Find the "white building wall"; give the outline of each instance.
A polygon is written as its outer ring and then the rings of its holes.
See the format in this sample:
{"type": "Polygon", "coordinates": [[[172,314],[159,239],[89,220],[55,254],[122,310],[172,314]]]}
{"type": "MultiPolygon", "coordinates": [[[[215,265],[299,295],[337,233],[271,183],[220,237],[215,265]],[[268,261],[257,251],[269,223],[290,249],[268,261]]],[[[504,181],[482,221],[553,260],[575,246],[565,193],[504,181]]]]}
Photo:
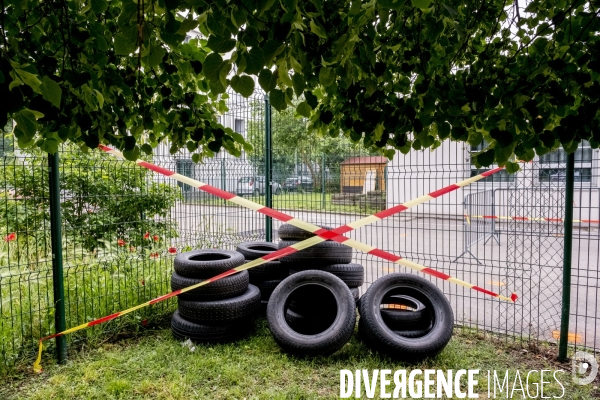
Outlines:
{"type": "MultiPolygon", "coordinates": [[[[495,215],[507,215],[519,205],[507,203],[519,197],[523,203],[520,208],[536,215],[526,215],[530,217],[557,217],[557,205],[564,205],[564,182],[539,182],[539,169],[541,165],[536,158],[533,163],[525,163],[521,165],[522,170],[515,174],[514,182],[478,182],[445,195],[405,212],[421,216],[429,214],[439,217],[446,217],[462,219],[465,213],[463,203],[467,195],[485,191],[494,191],[495,215]],[[508,188],[520,190],[529,188],[528,193],[521,196],[510,196],[506,193],[508,188]],[[544,197],[535,194],[544,191],[544,197]]],[[[388,165],[387,174],[387,197],[388,207],[394,206],[470,177],[471,173],[469,145],[445,140],[440,147],[434,150],[412,151],[406,155],[398,153],[388,165]]],[[[574,203],[574,219],[589,219],[598,220],[600,216],[600,170],[599,166],[600,152],[594,149],[592,165],[592,182],[575,182],[574,203]]]]}

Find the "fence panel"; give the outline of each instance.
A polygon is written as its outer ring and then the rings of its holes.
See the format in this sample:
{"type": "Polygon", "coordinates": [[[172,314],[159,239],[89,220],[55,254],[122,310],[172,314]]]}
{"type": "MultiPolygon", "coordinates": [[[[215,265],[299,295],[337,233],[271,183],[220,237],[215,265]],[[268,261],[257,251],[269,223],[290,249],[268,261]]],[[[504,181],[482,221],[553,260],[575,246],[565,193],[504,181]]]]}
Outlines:
{"type": "MultiPolygon", "coordinates": [[[[352,233],[347,236],[505,295],[515,291],[521,296],[516,305],[506,304],[445,281],[428,278],[448,295],[458,324],[499,333],[524,345],[558,338],[562,274],[564,195],[564,157],[560,150],[523,165],[522,171],[512,176],[503,172],[352,233]],[[530,221],[521,217],[552,219],[530,221]]],[[[180,252],[198,248],[233,248],[242,241],[266,239],[269,221],[261,215],[98,152],[83,154],[76,147],[65,145],[61,150],[60,174],[67,327],[135,305],[168,291],[173,256],[180,252]]],[[[228,92],[229,110],[220,117],[220,123],[243,135],[254,148],[237,159],[222,152],[196,165],[185,151],[171,156],[168,145],[160,145],[149,160],[166,168],[267,205],[267,187],[271,184],[273,207],[315,224],[336,227],[480,173],[470,162],[471,152],[482,150],[447,141],[434,151],[399,154],[391,161],[346,140],[316,137],[307,133],[307,121],[295,115],[293,107],[280,113],[273,110],[270,122],[272,150],[269,155],[266,144],[265,97],[260,93],[248,99],[228,92]],[[268,156],[272,158],[271,183],[265,168],[268,156]]],[[[0,365],[6,366],[33,354],[35,340],[53,332],[52,279],[46,154],[16,151],[10,138],[0,141],[0,284],[0,365]]],[[[573,343],[600,352],[600,339],[598,255],[600,251],[599,223],[588,221],[600,219],[599,153],[583,144],[576,154],[575,218],[570,329],[573,343]]],[[[163,319],[175,306],[168,301],[68,337],[69,344],[125,330],[138,329],[148,321],[163,319]]],[[[382,275],[409,270],[355,250],[353,259],[366,267],[366,281],[362,291],[382,275]]],[[[280,221],[272,221],[274,242],[280,221]]]]}

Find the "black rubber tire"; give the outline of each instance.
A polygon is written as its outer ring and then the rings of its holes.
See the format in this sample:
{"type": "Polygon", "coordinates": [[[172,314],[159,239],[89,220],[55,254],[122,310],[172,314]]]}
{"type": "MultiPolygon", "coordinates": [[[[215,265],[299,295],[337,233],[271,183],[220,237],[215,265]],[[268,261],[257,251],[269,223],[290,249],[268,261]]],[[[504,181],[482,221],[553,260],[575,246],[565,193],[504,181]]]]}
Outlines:
{"type": "MultiPolygon", "coordinates": [[[[297,227],[290,224],[283,224],[279,227],[278,234],[279,238],[283,240],[297,240],[301,241],[309,238],[315,236],[315,234],[305,230],[297,227]]],[[[321,225],[317,225],[320,227],[329,230],[331,230],[335,228],[321,225]]]]}
{"type": "Polygon", "coordinates": [[[189,278],[205,279],[214,277],[219,274],[239,266],[243,264],[245,260],[242,254],[232,250],[210,249],[205,249],[201,250],[196,250],[178,254],[174,260],[174,270],[181,276],[189,278]]]}
{"type": "MultiPolygon", "coordinates": [[[[296,270],[301,269],[316,268],[320,268],[328,265],[337,264],[347,264],[351,262],[352,258],[352,248],[333,241],[325,241],[310,247],[280,258],[279,260],[283,263],[293,264],[296,270]]],[[[278,243],[279,249],[287,247],[299,241],[283,240],[278,243]]]]}
{"type": "MultiPolygon", "coordinates": [[[[233,275],[225,277],[201,287],[195,289],[178,295],[179,298],[196,301],[209,300],[216,300],[239,296],[247,290],[249,282],[249,275],[247,271],[242,271],[233,275]]],[[[202,279],[198,279],[183,277],[173,271],[171,278],[171,289],[174,291],[188,287],[203,281],[202,279]]]]}
{"type": "Polygon", "coordinates": [[[406,330],[400,331],[394,330],[394,333],[400,336],[408,338],[416,338],[421,337],[425,335],[429,332],[429,329],[422,329],[418,330],[406,330]]]}
{"type": "Polygon", "coordinates": [[[230,342],[241,338],[247,335],[250,331],[252,327],[252,323],[251,319],[244,319],[231,323],[205,325],[186,320],[180,315],[179,311],[175,311],[172,317],[171,323],[172,333],[177,340],[184,341],[188,339],[196,343],[219,343],[230,342]]]}
{"type": "Polygon", "coordinates": [[[236,251],[242,254],[246,261],[253,260],[269,254],[277,250],[277,243],[267,242],[251,241],[253,242],[242,242],[237,246],[236,251]]]}
{"type": "Polygon", "coordinates": [[[179,298],[178,301],[179,312],[182,317],[189,321],[200,323],[223,322],[229,322],[252,317],[258,310],[261,298],[259,289],[251,283],[244,294],[236,297],[226,299],[211,301],[192,301],[179,298]]]}
{"type": "Polygon", "coordinates": [[[408,331],[412,330],[419,331],[429,328],[431,321],[431,317],[430,310],[426,308],[424,304],[416,299],[408,296],[391,296],[383,301],[390,304],[403,305],[409,306],[413,310],[408,310],[389,308],[381,308],[380,311],[383,320],[389,328],[395,331],[408,331]]]}
{"type": "MultiPolygon", "coordinates": [[[[364,284],[364,268],[361,264],[350,263],[346,264],[331,264],[318,269],[329,272],[338,277],[347,284],[350,288],[358,288],[364,284]]],[[[295,265],[290,271],[290,275],[300,271],[302,266],[298,265],[298,266],[295,265]]],[[[310,267],[309,269],[314,269],[314,267],[310,267]]]]}
{"type": "Polygon", "coordinates": [[[261,300],[264,301],[269,301],[270,298],[273,292],[276,288],[282,281],[283,280],[271,280],[267,281],[263,281],[257,285],[259,287],[261,294],[261,300]]]}
{"type": "Polygon", "coordinates": [[[358,288],[350,288],[351,293],[352,293],[355,300],[355,303],[358,303],[360,297],[360,293],[358,288]]]}
{"type": "Polygon", "coordinates": [[[408,362],[417,362],[425,358],[434,356],[443,350],[452,337],[454,321],[453,313],[448,301],[442,292],[430,282],[418,276],[398,273],[384,276],[373,283],[361,298],[359,307],[361,331],[361,336],[368,345],[393,357],[408,362]],[[387,326],[382,317],[380,309],[383,299],[393,294],[400,294],[412,296],[424,304],[431,312],[432,323],[426,334],[417,338],[400,336],[387,326]]]}
{"type": "Polygon", "coordinates": [[[355,301],[350,290],[340,279],[329,273],[316,270],[308,270],[289,276],[275,289],[267,308],[267,318],[270,330],[278,344],[286,351],[293,354],[311,356],[332,354],[344,346],[350,338],[354,330],[356,319],[355,301]],[[301,334],[293,330],[287,322],[285,316],[289,297],[297,289],[307,285],[318,285],[324,290],[328,290],[335,301],[336,315],[330,326],[322,332],[312,335],[301,334]]]}
{"type": "Polygon", "coordinates": [[[328,316],[319,314],[315,315],[306,315],[298,314],[289,308],[286,310],[285,317],[286,321],[292,330],[302,334],[313,335],[324,331],[328,327],[335,316],[334,315],[328,316]]]}
{"type": "Polygon", "coordinates": [[[268,262],[249,269],[248,271],[250,278],[250,282],[257,285],[261,282],[272,280],[278,280],[280,281],[286,278],[289,274],[289,265],[285,264],[282,264],[278,261],[271,261],[273,262],[268,262]]]}

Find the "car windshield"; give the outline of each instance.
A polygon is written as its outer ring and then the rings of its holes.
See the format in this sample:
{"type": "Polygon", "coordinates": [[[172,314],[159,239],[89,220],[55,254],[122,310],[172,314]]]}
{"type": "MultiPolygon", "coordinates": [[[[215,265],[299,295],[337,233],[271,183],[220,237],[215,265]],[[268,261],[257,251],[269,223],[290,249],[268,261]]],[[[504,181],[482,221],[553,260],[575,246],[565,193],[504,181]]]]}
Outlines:
{"type": "Polygon", "coordinates": [[[238,180],[238,183],[248,183],[252,181],[252,177],[243,177],[238,180]]]}
{"type": "Polygon", "coordinates": [[[286,181],[288,183],[295,183],[297,180],[297,178],[287,178],[286,181]]]}

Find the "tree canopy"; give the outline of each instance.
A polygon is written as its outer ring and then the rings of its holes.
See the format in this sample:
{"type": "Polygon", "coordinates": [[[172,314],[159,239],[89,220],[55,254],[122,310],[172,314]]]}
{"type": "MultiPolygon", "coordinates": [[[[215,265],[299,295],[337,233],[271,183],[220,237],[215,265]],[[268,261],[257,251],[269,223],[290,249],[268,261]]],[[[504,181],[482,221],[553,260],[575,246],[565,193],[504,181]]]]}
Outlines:
{"type": "Polygon", "coordinates": [[[148,153],[163,140],[171,144],[171,152],[187,147],[196,161],[223,149],[235,155],[250,147],[242,136],[218,124],[216,116],[225,106],[223,95],[228,87],[245,96],[252,94],[257,81],[278,111],[300,99],[295,112],[310,119],[309,127],[313,133],[335,137],[341,133],[392,158],[396,150],[434,148],[447,138],[477,145],[485,139],[489,146],[474,158],[477,164],[487,166],[494,162],[516,171],[515,157],[526,161],[561,146],[571,153],[584,138],[596,149],[600,144],[599,106],[600,49],[597,1],[533,0],[385,0],[360,1],[286,0],[1,0],[0,127],[12,118],[16,123],[14,133],[21,147],[35,146],[53,153],[61,142],[70,141],[91,149],[102,142],[118,147],[132,160],[142,151],[148,153]],[[196,28],[206,37],[184,43],[187,32],[196,28]]]}

